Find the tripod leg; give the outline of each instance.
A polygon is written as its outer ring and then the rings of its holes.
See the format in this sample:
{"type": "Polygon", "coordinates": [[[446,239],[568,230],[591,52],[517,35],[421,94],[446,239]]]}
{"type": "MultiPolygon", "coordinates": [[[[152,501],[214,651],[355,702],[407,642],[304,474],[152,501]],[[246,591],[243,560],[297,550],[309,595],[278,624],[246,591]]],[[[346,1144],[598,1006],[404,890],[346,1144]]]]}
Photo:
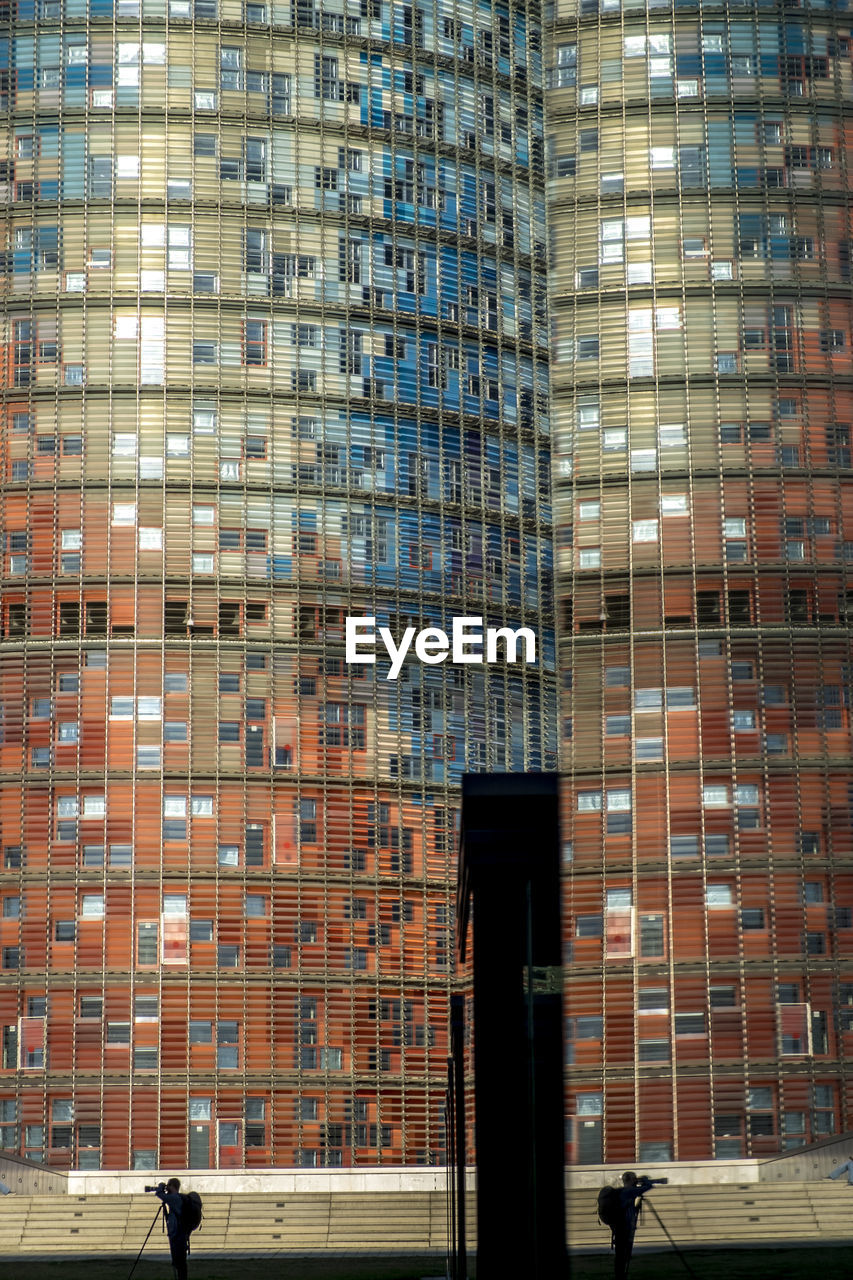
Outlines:
{"type": "Polygon", "coordinates": [[[141,1258],[142,1254],[155,1225],[159,1218],[161,1213],[161,1208],[158,1208],[141,1248],[136,1258],[127,1279],[132,1280],[132,1277],[141,1258]]]}
{"type": "Polygon", "coordinates": [[[694,1280],[698,1280],[696,1273],[687,1261],[684,1255],[676,1243],[655,1207],[650,1201],[646,1201],[654,1216],[664,1232],[668,1240],[688,1273],[694,1280]]]}

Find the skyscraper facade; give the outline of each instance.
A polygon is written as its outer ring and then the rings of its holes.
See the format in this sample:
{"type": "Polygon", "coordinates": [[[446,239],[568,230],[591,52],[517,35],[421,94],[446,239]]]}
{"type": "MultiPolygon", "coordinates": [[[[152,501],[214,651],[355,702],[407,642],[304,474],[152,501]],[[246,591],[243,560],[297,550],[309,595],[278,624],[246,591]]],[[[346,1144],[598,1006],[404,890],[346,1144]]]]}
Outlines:
{"type": "Polygon", "coordinates": [[[0,1146],[58,1166],[123,1168],[434,1163],[443,1161],[448,1002],[453,981],[454,807],[462,770],[554,767],[554,743],[541,39],[537,7],[511,3],[388,4],[383,0],[14,0],[0,9],[5,250],[0,258],[3,315],[0,970],[0,1146]],[[370,616],[395,635],[464,616],[537,629],[538,665],[407,664],[393,681],[386,663],[346,663],[346,616],[370,616]]]}
{"type": "Polygon", "coordinates": [[[570,1158],[577,1161],[728,1157],[773,1153],[852,1127],[853,853],[850,714],[853,565],[850,202],[851,23],[844,4],[647,4],[616,0],[557,0],[548,65],[554,429],[559,489],[560,606],[564,665],[564,747],[569,779],[566,820],[570,1158]]]}

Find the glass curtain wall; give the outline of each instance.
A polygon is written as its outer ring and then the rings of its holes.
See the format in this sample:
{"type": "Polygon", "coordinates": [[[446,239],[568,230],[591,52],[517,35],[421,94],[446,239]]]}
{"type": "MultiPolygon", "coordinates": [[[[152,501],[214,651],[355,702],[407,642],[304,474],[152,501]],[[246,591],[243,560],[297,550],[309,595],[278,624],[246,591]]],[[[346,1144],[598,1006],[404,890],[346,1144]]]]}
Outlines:
{"type": "Polygon", "coordinates": [[[454,985],[455,804],[462,771],[553,767],[555,754],[540,20],[536,5],[245,0],[9,0],[0,7],[0,198],[6,203],[0,271],[3,330],[0,865],[0,1146],[62,1168],[443,1163],[448,994],[454,985]],[[467,616],[537,628],[543,656],[538,666],[420,666],[348,666],[343,659],[345,616],[370,615],[395,634],[467,616]]]}
{"type": "Polygon", "coordinates": [[[566,874],[568,979],[569,1157],[576,1161],[728,1157],[768,1154],[850,1128],[853,1037],[853,891],[850,724],[853,569],[850,205],[851,20],[842,4],[643,4],[604,0],[557,0],[550,34],[548,151],[554,411],[559,483],[559,555],[565,758],[568,769],[566,874]]]}

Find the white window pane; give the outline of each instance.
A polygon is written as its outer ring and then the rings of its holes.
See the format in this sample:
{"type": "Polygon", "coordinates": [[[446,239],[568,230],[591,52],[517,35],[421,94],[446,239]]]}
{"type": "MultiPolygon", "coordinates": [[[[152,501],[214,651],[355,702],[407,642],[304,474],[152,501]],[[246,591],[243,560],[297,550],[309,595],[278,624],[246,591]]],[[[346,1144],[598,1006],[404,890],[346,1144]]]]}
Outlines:
{"type": "Polygon", "coordinates": [[[136,503],[113,503],[112,525],[117,526],[131,526],[135,524],[136,518],[136,503]]]}
{"type": "Polygon", "coordinates": [[[651,147],[651,166],[653,170],[668,169],[674,169],[675,165],[675,155],[673,147],[651,147]]]}
{"type": "Polygon", "coordinates": [[[686,514],[688,510],[688,499],[686,494],[670,494],[666,495],[662,495],[660,501],[660,510],[662,516],[668,516],[686,514]]]}
{"type": "Polygon", "coordinates": [[[162,270],[149,270],[140,270],[140,288],[142,292],[162,292],[165,287],[165,272],[162,270]]]}
{"type": "Polygon", "coordinates": [[[719,884],[708,884],[706,888],[706,902],[708,906],[728,906],[733,904],[733,891],[731,885],[719,884]]]}
{"type": "Polygon", "coordinates": [[[121,155],[116,157],[116,176],[119,178],[138,178],[140,169],[140,160],[138,155],[121,155]]]}
{"type": "Polygon", "coordinates": [[[138,333],[138,321],[136,315],[117,315],[115,318],[115,324],[114,328],[115,338],[119,340],[136,340],[138,333]]]}
{"type": "Polygon", "coordinates": [[[583,569],[598,568],[601,563],[601,553],[599,548],[585,548],[580,550],[579,555],[579,567],[583,569]]]}
{"type": "Polygon", "coordinates": [[[600,811],[602,806],[602,796],[600,791],[592,791],[588,792],[579,792],[577,796],[577,807],[579,812],[587,812],[600,811]]]}
{"type": "Polygon", "coordinates": [[[646,520],[644,521],[633,521],[633,543],[652,542],[658,542],[658,520],[646,520]]]}

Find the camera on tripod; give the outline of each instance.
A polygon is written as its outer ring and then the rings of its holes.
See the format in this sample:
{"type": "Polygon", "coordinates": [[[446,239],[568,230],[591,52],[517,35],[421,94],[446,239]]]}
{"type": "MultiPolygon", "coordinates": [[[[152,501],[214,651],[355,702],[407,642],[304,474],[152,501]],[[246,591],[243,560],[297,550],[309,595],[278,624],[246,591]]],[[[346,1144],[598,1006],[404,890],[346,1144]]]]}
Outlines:
{"type": "Polygon", "coordinates": [[[149,1193],[155,1193],[164,1190],[166,1186],[165,1182],[162,1182],[155,1186],[149,1185],[144,1186],[144,1192],[149,1193]]]}

